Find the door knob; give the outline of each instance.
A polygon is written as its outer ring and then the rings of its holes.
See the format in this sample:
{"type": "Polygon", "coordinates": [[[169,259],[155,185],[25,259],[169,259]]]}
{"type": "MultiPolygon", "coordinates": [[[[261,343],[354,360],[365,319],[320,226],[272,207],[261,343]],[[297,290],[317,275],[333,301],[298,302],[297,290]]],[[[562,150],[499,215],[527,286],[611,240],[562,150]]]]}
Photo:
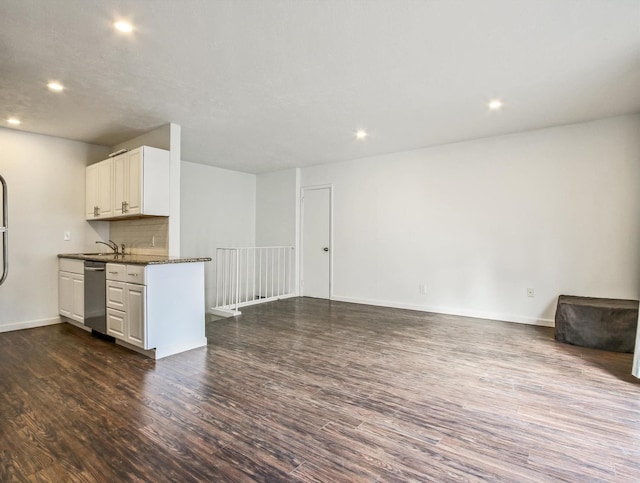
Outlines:
{"type": "Polygon", "coordinates": [[[323,251],[328,252],[329,250],[329,248],[328,247],[324,247],[323,250],[323,251]]]}

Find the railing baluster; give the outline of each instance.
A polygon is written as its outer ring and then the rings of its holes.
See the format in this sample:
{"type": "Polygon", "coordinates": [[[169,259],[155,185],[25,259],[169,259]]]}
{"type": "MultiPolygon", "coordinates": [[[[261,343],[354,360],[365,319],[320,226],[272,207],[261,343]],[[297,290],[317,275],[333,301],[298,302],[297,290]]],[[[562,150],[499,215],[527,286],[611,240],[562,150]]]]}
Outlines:
{"type": "Polygon", "coordinates": [[[228,288],[227,293],[227,301],[226,305],[231,309],[232,301],[233,282],[232,277],[232,257],[233,253],[227,250],[227,282],[226,284],[228,288]]]}
{"type": "Polygon", "coordinates": [[[245,272],[246,276],[245,287],[245,302],[249,301],[248,300],[249,292],[249,248],[245,249],[245,272]]]}
{"type": "Polygon", "coordinates": [[[227,254],[226,250],[222,250],[223,258],[223,266],[222,275],[223,291],[222,296],[223,294],[222,301],[222,306],[226,306],[226,292],[228,283],[227,282],[227,254]]]}
{"type": "Polygon", "coordinates": [[[259,291],[258,296],[261,300],[262,296],[262,248],[260,248],[259,251],[259,291]]]}
{"type": "Polygon", "coordinates": [[[216,287],[215,298],[215,302],[216,306],[220,306],[219,296],[218,298],[219,290],[219,284],[218,280],[219,268],[220,264],[219,261],[219,257],[220,251],[216,249],[215,265],[214,270],[215,268],[215,273],[214,282],[216,287]]]}
{"type": "Polygon", "coordinates": [[[236,301],[235,305],[234,310],[237,310],[239,302],[239,289],[240,285],[239,284],[240,264],[239,251],[235,249],[235,262],[236,260],[235,266],[236,270],[235,271],[236,276],[235,281],[236,291],[236,295],[235,299],[236,301]]]}
{"type": "Polygon", "coordinates": [[[293,251],[294,250],[290,249],[288,250],[289,258],[288,280],[287,291],[289,293],[291,293],[292,277],[293,273],[292,266],[292,257],[293,251]]]}
{"type": "Polygon", "coordinates": [[[255,281],[256,273],[256,252],[255,248],[252,250],[253,254],[253,282],[252,301],[256,299],[255,289],[256,291],[256,279],[255,281]]]}
{"type": "Polygon", "coordinates": [[[278,285],[278,295],[282,295],[281,286],[280,274],[280,270],[281,262],[280,264],[281,258],[281,249],[279,248],[277,249],[278,255],[277,273],[278,285]]]}
{"type": "Polygon", "coordinates": [[[233,282],[233,260],[234,254],[233,250],[228,252],[229,264],[228,262],[229,268],[229,297],[228,304],[230,308],[232,307],[234,298],[233,294],[235,286],[233,282]]]}

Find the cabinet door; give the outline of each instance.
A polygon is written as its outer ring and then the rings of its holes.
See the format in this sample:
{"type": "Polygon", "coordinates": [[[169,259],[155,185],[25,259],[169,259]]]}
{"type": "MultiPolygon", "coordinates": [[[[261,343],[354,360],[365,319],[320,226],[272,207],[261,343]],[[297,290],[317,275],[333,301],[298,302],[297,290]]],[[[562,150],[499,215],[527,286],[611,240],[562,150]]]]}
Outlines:
{"type": "Polygon", "coordinates": [[[127,308],[126,303],[125,287],[125,283],[123,282],[107,280],[106,283],[106,307],[126,312],[127,308]]]}
{"type": "Polygon", "coordinates": [[[122,340],[126,340],[125,330],[126,324],[126,313],[115,309],[107,308],[107,334],[111,336],[122,340]]]}
{"type": "Polygon", "coordinates": [[[96,218],[96,209],[98,205],[98,165],[91,165],[86,168],[86,184],[85,189],[86,193],[85,202],[85,219],[92,219],[96,218]]]}
{"type": "Polygon", "coordinates": [[[98,209],[99,207],[98,218],[113,217],[113,195],[112,191],[113,187],[113,164],[112,160],[107,160],[97,164],[98,168],[98,209]]]}
{"type": "Polygon", "coordinates": [[[126,292],[127,294],[127,329],[126,340],[133,345],[140,347],[145,348],[146,305],[146,286],[134,284],[127,284],[126,292]]]}
{"type": "Polygon", "coordinates": [[[69,273],[71,272],[59,271],[59,314],[81,323],[84,323],[84,276],[79,274],[69,273]]]}
{"type": "Polygon", "coordinates": [[[142,213],[142,193],[143,169],[142,148],[127,153],[128,157],[127,174],[127,214],[138,214],[142,213]]]}
{"type": "Polygon", "coordinates": [[[86,182],[85,217],[89,220],[95,219],[108,218],[113,216],[113,187],[112,183],[113,173],[113,164],[112,160],[106,160],[90,166],[86,167],[86,182]]]}
{"type": "Polygon", "coordinates": [[[79,322],[84,323],[84,276],[82,275],[74,274],[72,277],[72,286],[73,296],[72,310],[70,318],[79,322]]]}
{"type": "Polygon", "coordinates": [[[73,274],[61,271],[59,274],[59,314],[70,318],[73,308],[73,279],[72,281],[73,274]]]}
{"type": "Polygon", "coordinates": [[[123,154],[113,158],[114,168],[113,182],[114,186],[114,213],[116,216],[125,214],[123,209],[124,203],[127,199],[127,178],[126,174],[127,170],[127,154],[123,154]]]}

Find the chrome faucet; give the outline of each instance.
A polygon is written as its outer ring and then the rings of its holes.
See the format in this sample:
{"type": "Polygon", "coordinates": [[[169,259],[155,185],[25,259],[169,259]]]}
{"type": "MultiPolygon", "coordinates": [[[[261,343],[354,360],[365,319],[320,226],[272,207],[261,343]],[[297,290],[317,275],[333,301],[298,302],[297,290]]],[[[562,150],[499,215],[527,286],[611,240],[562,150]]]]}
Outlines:
{"type": "Polygon", "coordinates": [[[111,240],[109,240],[109,243],[101,241],[97,241],[94,243],[99,244],[103,244],[107,246],[112,249],[115,255],[118,255],[118,247],[116,243],[111,240]]]}

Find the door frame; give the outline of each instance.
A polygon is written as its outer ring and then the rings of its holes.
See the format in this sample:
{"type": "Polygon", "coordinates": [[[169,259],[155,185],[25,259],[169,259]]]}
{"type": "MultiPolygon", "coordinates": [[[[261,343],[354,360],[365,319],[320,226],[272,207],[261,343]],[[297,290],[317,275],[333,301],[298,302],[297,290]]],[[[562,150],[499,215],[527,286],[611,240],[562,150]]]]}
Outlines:
{"type": "Polygon", "coordinates": [[[300,269],[299,288],[298,286],[300,297],[304,296],[304,234],[304,196],[306,192],[314,190],[329,189],[329,300],[333,299],[333,237],[334,231],[333,227],[334,213],[334,199],[333,184],[323,184],[321,185],[313,185],[301,187],[300,194],[300,240],[299,263],[300,269]]]}

